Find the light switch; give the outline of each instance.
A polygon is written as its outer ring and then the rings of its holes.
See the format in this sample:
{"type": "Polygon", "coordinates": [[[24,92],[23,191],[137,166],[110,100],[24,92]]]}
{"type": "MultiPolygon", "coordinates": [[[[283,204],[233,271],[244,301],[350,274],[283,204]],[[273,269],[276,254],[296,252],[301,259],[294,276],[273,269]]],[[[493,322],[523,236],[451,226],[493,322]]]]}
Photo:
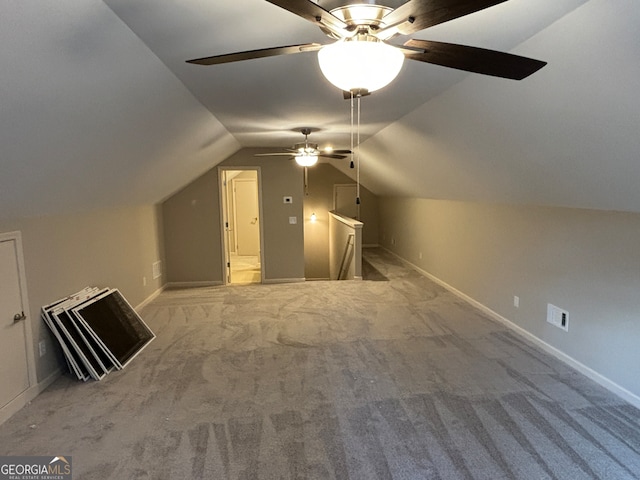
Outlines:
{"type": "Polygon", "coordinates": [[[289,219],[289,224],[297,224],[297,217],[295,216],[290,216],[289,219]]]}

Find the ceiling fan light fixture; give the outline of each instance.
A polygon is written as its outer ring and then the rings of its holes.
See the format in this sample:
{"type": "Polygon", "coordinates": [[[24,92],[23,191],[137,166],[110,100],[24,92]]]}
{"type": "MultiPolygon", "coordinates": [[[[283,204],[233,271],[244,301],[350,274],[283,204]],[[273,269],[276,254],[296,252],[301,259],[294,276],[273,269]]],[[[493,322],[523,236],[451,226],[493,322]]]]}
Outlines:
{"type": "Polygon", "coordinates": [[[318,160],[318,156],[316,155],[304,154],[300,154],[295,156],[296,163],[301,166],[304,167],[308,167],[312,166],[316,164],[318,160]]]}
{"type": "Polygon", "coordinates": [[[344,91],[363,91],[372,92],[385,86],[395,79],[402,67],[404,59],[404,55],[401,50],[369,35],[359,36],[343,39],[322,48],[318,53],[318,59],[321,71],[332,84],[344,91]]]}

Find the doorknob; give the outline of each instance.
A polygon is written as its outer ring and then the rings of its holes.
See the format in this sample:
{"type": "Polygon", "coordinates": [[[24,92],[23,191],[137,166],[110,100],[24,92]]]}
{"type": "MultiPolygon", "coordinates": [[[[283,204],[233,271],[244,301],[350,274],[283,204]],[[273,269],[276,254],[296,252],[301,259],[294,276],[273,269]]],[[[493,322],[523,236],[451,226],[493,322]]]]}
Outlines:
{"type": "Polygon", "coordinates": [[[25,319],[26,319],[26,314],[25,316],[24,312],[19,312],[21,313],[16,313],[13,318],[14,323],[16,323],[25,319]]]}

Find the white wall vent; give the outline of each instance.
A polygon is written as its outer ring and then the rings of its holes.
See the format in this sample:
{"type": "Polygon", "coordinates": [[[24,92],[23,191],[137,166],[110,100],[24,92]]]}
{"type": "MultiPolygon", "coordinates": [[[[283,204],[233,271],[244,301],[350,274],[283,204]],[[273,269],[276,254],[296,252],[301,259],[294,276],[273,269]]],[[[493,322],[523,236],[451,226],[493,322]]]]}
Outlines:
{"type": "Polygon", "coordinates": [[[569,313],[566,311],[558,307],[548,303],[547,308],[547,322],[553,325],[566,331],[568,331],[569,319],[569,313]]]}

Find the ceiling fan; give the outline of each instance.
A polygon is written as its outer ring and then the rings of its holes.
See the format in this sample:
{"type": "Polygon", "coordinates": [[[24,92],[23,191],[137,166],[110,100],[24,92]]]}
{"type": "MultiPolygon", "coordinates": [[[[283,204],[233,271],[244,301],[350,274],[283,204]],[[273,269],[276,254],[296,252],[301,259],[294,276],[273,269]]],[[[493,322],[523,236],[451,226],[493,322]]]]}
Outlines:
{"type": "Polygon", "coordinates": [[[305,52],[317,52],[321,69],[329,81],[346,92],[345,97],[365,95],[390,83],[400,71],[404,58],[448,67],[465,71],[518,80],[525,78],[545,66],[546,62],[497,51],[463,45],[416,39],[410,39],[402,45],[391,44],[387,41],[399,35],[409,35],[424,29],[500,4],[507,0],[410,0],[395,9],[372,3],[356,3],[327,10],[311,0],[266,0],[317,25],[323,32],[336,41],[327,45],[312,43],[259,49],[193,59],[186,62],[201,65],[212,65],[273,56],[305,52]]]}
{"type": "Polygon", "coordinates": [[[297,143],[291,148],[283,148],[284,152],[267,153],[255,154],[255,156],[288,156],[295,160],[300,166],[307,167],[315,165],[319,158],[346,159],[347,155],[351,154],[351,150],[335,150],[325,151],[318,149],[318,144],[308,142],[308,135],[314,130],[306,126],[295,131],[300,131],[305,137],[304,142],[297,143]]]}

